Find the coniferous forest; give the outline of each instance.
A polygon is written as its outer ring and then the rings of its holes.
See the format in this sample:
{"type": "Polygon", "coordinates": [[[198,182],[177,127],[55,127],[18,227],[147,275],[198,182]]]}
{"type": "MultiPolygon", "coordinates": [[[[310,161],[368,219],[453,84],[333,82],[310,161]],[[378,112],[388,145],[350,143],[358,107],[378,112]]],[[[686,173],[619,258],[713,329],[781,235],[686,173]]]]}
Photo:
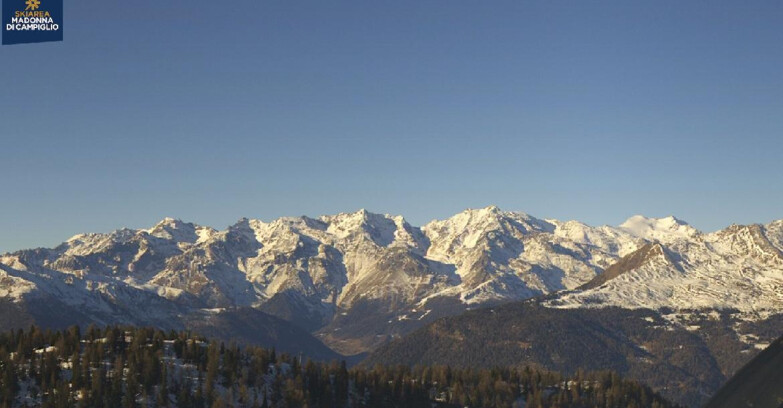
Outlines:
{"type": "Polygon", "coordinates": [[[487,369],[458,369],[442,366],[347,368],[345,362],[316,362],[297,356],[276,353],[273,349],[245,347],[213,341],[185,332],[168,332],[147,328],[112,327],[100,328],[93,326],[83,330],[76,326],[64,331],[46,331],[33,327],[0,335],[0,407],[207,407],[528,407],[674,407],[642,384],[622,379],[612,372],[580,373],[568,376],[530,367],[487,369]]]}

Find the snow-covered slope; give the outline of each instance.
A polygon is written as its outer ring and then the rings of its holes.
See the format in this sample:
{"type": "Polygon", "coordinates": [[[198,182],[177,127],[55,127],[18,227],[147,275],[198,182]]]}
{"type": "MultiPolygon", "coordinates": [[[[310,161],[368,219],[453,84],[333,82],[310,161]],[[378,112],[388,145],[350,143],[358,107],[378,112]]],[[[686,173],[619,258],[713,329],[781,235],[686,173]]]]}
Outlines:
{"type": "Polygon", "coordinates": [[[650,218],[640,215],[636,215],[631,217],[621,224],[619,229],[627,232],[635,236],[651,241],[657,241],[667,243],[682,239],[690,239],[698,236],[700,232],[685,222],[674,217],[670,216],[663,218],[650,218]]]}
{"type": "Polygon", "coordinates": [[[723,230],[707,234],[692,231],[681,223],[667,222],[661,231],[653,232],[643,229],[637,229],[648,236],[661,238],[654,251],[650,251],[640,262],[630,262],[622,273],[586,290],[564,294],[549,303],[560,307],[613,306],[656,309],[667,308],[678,310],[699,309],[735,309],[752,316],[762,317],[783,311],[783,232],[780,220],[767,225],[731,226],[723,230]]]}
{"type": "Polygon", "coordinates": [[[191,311],[253,307],[289,320],[320,334],[325,341],[345,352],[361,351],[442,315],[457,313],[466,308],[568,291],[551,304],[567,307],[601,304],[634,307],[710,307],[739,306],[751,310],[780,308],[783,221],[763,226],[736,226],[711,234],[703,234],[674,217],[656,219],[634,216],[619,227],[592,227],[576,221],[542,220],[523,213],[505,212],[493,206],[481,209],[470,209],[444,220],[433,221],[420,228],[411,225],[402,217],[360,211],[316,218],[301,217],[281,218],[270,222],[244,219],[222,231],[168,218],[149,229],[135,230],[123,229],[108,234],[79,234],[54,249],[27,250],[0,256],[1,297],[20,304],[40,296],[53,296],[99,321],[136,321],[143,318],[165,319],[191,311]],[[651,255],[589,290],[577,290],[625,257],[645,248],[651,255]],[[651,242],[660,250],[649,251],[651,242]]]}
{"type": "Polygon", "coordinates": [[[573,221],[566,222],[540,220],[523,213],[503,212],[495,206],[477,210],[468,210],[443,221],[433,221],[422,229],[432,243],[426,255],[431,259],[453,266],[462,283],[449,291],[458,294],[465,303],[476,303],[512,299],[523,299],[564,289],[572,289],[590,280],[622,255],[637,248],[642,241],[623,231],[605,227],[595,228],[573,221]]]}

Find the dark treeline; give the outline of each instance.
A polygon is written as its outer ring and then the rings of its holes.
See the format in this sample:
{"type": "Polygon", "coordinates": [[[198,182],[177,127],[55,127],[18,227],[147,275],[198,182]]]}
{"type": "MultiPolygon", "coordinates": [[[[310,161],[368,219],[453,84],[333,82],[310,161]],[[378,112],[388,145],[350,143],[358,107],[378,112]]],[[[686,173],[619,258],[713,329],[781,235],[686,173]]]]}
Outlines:
{"type": "Polygon", "coordinates": [[[0,408],[31,406],[56,407],[233,407],[499,407],[674,407],[640,383],[623,380],[613,373],[579,373],[569,377],[531,367],[494,369],[455,369],[443,366],[347,368],[344,362],[320,363],[285,354],[277,354],[275,350],[212,342],[186,332],[166,332],[154,329],[121,327],[89,328],[84,332],[77,327],[62,331],[46,331],[33,327],[26,331],[19,330],[0,335],[0,408]]]}

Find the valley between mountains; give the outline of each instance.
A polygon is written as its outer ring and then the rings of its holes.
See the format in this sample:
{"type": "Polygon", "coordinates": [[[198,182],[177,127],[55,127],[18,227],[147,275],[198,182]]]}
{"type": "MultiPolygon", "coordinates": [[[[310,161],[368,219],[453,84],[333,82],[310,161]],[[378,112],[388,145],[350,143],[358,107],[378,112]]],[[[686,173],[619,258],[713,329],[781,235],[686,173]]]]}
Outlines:
{"type": "Polygon", "coordinates": [[[55,248],[26,250],[0,255],[0,329],[38,325],[60,329],[73,324],[122,324],[193,330],[205,335],[265,346],[326,360],[346,356],[361,364],[429,363],[487,367],[530,364],[560,371],[611,369],[643,381],[669,398],[693,406],[705,402],[736,370],[783,333],[783,220],[763,225],[736,225],[706,234],[673,217],[655,219],[635,215],[619,226],[593,227],[580,222],[545,219],[492,207],[470,210],[416,228],[400,217],[361,211],[330,216],[282,218],[269,222],[244,219],[222,231],[169,218],[148,229],[77,235],[55,248]]]}

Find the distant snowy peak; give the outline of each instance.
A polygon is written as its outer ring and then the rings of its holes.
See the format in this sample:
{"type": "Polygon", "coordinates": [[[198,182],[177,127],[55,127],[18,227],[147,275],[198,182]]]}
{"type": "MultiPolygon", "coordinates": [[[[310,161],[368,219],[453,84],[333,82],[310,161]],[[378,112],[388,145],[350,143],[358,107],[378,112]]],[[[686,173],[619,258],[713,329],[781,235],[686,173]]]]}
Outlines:
{"type": "Polygon", "coordinates": [[[181,220],[172,218],[165,218],[150,229],[145,231],[150,235],[158,238],[180,242],[193,243],[205,239],[217,231],[208,227],[202,227],[192,223],[186,223],[181,220]]]}
{"type": "Polygon", "coordinates": [[[652,241],[659,241],[664,243],[668,243],[677,240],[694,238],[702,233],[683,221],[671,216],[663,218],[650,218],[640,215],[636,215],[631,217],[619,226],[619,229],[637,237],[652,241]]]}
{"type": "Polygon", "coordinates": [[[492,206],[467,210],[421,227],[411,226],[401,215],[376,214],[365,210],[318,217],[283,217],[268,222],[245,218],[221,231],[168,217],[148,229],[122,229],[106,234],[79,234],[56,248],[20,251],[0,257],[5,273],[0,279],[9,288],[6,295],[18,298],[34,293],[67,293],[76,305],[96,289],[114,295],[123,290],[162,298],[183,307],[260,307],[286,319],[303,319],[308,327],[320,327],[353,311],[354,304],[402,315],[430,310],[434,316],[452,309],[429,309],[426,305],[462,303],[472,305],[524,299],[566,290],[559,304],[566,307],[613,304],[628,307],[664,307],[746,305],[745,309],[783,307],[777,297],[783,287],[783,221],[763,225],[735,226],[705,235],[673,216],[659,219],[634,216],[618,227],[606,226],[593,227],[580,222],[540,219],[521,212],[509,212],[492,206]],[[591,281],[588,289],[576,290],[591,281]]]}
{"type": "Polygon", "coordinates": [[[416,246],[422,237],[420,231],[408,224],[402,216],[394,216],[387,214],[378,214],[370,212],[364,209],[351,213],[343,213],[331,216],[320,216],[320,220],[328,225],[327,232],[340,239],[362,236],[368,238],[377,245],[382,247],[393,246],[416,246]]]}
{"type": "Polygon", "coordinates": [[[776,228],[776,223],[774,222],[765,226],[757,224],[749,225],[733,225],[723,230],[711,234],[707,237],[713,248],[730,256],[739,254],[750,257],[775,263],[779,263],[783,261],[783,241],[779,232],[776,228]]]}
{"type": "Polygon", "coordinates": [[[765,226],[766,234],[769,241],[777,248],[783,252],[783,220],[778,220],[770,223],[765,226]]]}
{"type": "Polygon", "coordinates": [[[550,223],[555,226],[554,236],[562,240],[569,241],[579,244],[595,247],[602,248],[611,253],[621,256],[627,255],[637,249],[645,243],[644,239],[628,232],[622,229],[608,226],[593,227],[578,221],[570,221],[546,220],[550,223]]]}
{"type": "Polygon", "coordinates": [[[653,220],[638,218],[627,224],[652,242],[621,259],[576,292],[564,293],[549,304],[560,307],[593,307],[616,306],[628,308],[672,309],[676,310],[699,309],[735,309],[758,316],[783,311],[783,302],[780,294],[783,289],[783,253],[781,245],[781,221],[776,221],[769,224],[735,225],[706,235],[688,228],[687,224],[675,219],[653,220]]]}
{"type": "Polygon", "coordinates": [[[553,232],[555,228],[553,224],[533,217],[525,213],[519,212],[505,212],[494,205],[479,209],[468,209],[447,219],[432,221],[421,229],[430,237],[431,241],[449,245],[452,249],[456,247],[473,248],[481,244],[485,238],[500,234],[524,235],[543,232],[553,232]]]}

